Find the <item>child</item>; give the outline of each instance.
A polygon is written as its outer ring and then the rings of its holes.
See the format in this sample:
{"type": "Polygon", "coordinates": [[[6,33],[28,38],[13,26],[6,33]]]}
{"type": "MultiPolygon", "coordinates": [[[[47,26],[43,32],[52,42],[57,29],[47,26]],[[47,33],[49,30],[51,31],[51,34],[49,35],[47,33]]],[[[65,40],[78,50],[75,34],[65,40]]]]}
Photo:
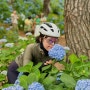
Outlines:
{"type": "Polygon", "coordinates": [[[29,16],[26,20],[25,18],[25,22],[23,23],[25,23],[24,30],[25,33],[30,32],[32,32],[32,24],[33,24],[31,16],[29,16]]]}
{"type": "Polygon", "coordinates": [[[31,60],[34,64],[35,65],[39,63],[40,62],[42,62],[44,66],[45,65],[52,64],[52,61],[48,54],[48,52],[54,45],[54,44],[58,42],[58,37],[60,37],[60,31],[59,29],[55,24],[47,22],[48,23],[44,23],[40,25],[39,29],[38,33],[39,32],[36,36],[36,43],[32,44],[29,44],[26,48],[23,54],[19,55],[15,60],[16,61],[13,61],[10,65],[8,69],[7,78],[8,76],[8,82],[13,84],[17,78],[17,77],[19,73],[17,70],[19,67],[27,65],[31,60]]]}
{"type": "Polygon", "coordinates": [[[11,15],[11,21],[13,28],[17,33],[18,31],[18,23],[19,15],[18,17],[17,13],[15,9],[11,15]]]}
{"type": "Polygon", "coordinates": [[[45,13],[41,13],[41,23],[47,22],[47,19],[45,15],[43,14],[45,13]]]}

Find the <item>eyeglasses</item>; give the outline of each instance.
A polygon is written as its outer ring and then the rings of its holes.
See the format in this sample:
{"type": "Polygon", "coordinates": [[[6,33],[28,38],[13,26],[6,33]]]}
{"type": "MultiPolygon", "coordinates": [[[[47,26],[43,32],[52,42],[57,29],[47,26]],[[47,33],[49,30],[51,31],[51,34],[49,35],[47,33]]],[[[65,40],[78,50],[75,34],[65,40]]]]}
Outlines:
{"type": "Polygon", "coordinates": [[[54,38],[52,37],[50,38],[46,38],[47,43],[51,45],[53,45],[57,43],[58,43],[58,38],[54,38]]]}

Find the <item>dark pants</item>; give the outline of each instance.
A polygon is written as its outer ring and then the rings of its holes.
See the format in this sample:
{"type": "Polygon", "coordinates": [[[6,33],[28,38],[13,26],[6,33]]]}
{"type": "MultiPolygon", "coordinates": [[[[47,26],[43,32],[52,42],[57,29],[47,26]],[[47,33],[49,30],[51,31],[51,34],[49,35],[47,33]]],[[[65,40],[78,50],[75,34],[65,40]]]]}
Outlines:
{"type": "Polygon", "coordinates": [[[18,76],[19,72],[17,71],[18,67],[17,63],[14,61],[9,65],[7,73],[8,83],[13,84],[14,84],[18,76]]]}

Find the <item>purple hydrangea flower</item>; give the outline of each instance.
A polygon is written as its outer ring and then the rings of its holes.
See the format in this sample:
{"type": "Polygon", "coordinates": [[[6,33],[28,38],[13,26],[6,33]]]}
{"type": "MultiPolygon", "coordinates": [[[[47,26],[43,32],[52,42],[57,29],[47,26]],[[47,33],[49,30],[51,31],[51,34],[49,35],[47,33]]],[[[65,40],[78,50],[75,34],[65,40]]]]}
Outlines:
{"type": "Polygon", "coordinates": [[[1,89],[3,90],[24,90],[24,88],[19,85],[15,85],[13,86],[8,87],[6,88],[1,89]]]}
{"type": "Polygon", "coordinates": [[[66,54],[65,49],[63,48],[64,47],[58,44],[55,44],[52,49],[50,49],[48,53],[50,57],[56,59],[58,61],[62,60],[66,54]]]}
{"type": "Polygon", "coordinates": [[[29,84],[28,90],[45,90],[43,86],[42,84],[41,86],[41,84],[37,82],[33,82],[30,86],[29,84]]]}
{"type": "Polygon", "coordinates": [[[78,80],[76,85],[75,90],[90,90],[90,79],[85,79],[81,80],[78,80]]]}

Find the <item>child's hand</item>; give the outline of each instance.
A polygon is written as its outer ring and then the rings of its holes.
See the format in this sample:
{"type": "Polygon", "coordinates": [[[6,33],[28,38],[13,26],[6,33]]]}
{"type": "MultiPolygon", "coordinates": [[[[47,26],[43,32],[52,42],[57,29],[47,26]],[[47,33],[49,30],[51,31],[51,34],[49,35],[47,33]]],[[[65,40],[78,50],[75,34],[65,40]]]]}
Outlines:
{"type": "Polygon", "coordinates": [[[64,65],[59,63],[60,62],[56,62],[54,65],[59,71],[60,69],[60,71],[65,69],[65,66],[64,65]]]}
{"type": "Polygon", "coordinates": [[[47,61],[43,64],[46,65],[53,64],[53,61],[51,60],[47,61]]]}

